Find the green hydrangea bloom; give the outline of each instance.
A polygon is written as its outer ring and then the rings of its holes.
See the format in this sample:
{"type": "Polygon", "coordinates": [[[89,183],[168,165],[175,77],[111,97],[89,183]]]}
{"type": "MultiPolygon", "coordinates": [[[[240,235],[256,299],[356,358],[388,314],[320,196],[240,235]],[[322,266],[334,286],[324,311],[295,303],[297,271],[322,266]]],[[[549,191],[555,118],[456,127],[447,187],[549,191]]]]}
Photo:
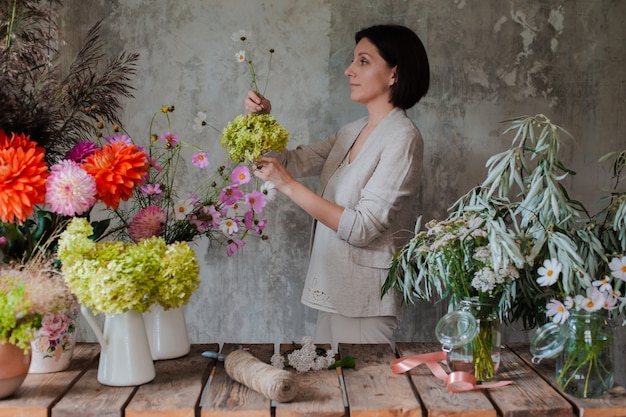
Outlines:
{"type": "Polygon", "coordinates": [[[31,310],[31,303],[26,297],[26,290],[24,284],[18,282],[8,277],[3,277],[0,281],[0,342],[13,344],[27,352],[30,348],[30,343],[33,338],[35,333],[41,326],[41,316],[31,310]]]}
{"type": "Polygon", "coordinates": [[[286,147],[288,140],[288,133],[286,129],[276,121],[274,117],[268,114],[249,114],[247,115],[239,115],[224,128],[220,139],[220,143],[227,152],[233,162],[251,162],[257,160],[263,153],[271,151],[281,152],[286,147]]]}
{"type": "Polygon", "coordinates": [[[85,239],[89,240],[91,233],[91,226],[85,228],[84,219],[74,218],[60,239],[58,256],[62,264],[62,269],[65,281],[81,304],[97,313],[112,314],[119,314],[132,309],[141,312],[147,311],[153,303],[159,302],[166,310],[184,305],[199,285],[199,266],[193,250],[184,241],[167,245],[162,237],[153,237],[136,243],[113,241],[95,242],[91,245],[86,244],[85,239]]]}

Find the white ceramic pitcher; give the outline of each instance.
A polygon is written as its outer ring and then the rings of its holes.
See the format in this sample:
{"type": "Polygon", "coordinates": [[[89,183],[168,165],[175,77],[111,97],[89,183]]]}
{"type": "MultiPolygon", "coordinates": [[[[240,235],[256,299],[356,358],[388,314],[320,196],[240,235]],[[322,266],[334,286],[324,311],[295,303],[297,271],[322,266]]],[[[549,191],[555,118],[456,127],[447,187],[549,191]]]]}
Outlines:
{"type": "Polygon", "coordinates": [[[124,313],[106,316],[103,330],[102,332],[91,311],[82,305],[81,312],[92,329],[101,346],[97,378],[98,382],[104,385],[115,386],[132,386],[146,383],[154,379],[156,375],[154,364],[152,359],[142,314],[134,310],[130,310],[124,313]]]}
{"type": "Polygon", "coordinates": [[[182,307],[165,310],[160,304],[156,303],[151,306],[150,311],[143,313],[152,359],[157,360],[172,359],[182,357],[189,353],[190,347],[187,328],[182,307]]]}

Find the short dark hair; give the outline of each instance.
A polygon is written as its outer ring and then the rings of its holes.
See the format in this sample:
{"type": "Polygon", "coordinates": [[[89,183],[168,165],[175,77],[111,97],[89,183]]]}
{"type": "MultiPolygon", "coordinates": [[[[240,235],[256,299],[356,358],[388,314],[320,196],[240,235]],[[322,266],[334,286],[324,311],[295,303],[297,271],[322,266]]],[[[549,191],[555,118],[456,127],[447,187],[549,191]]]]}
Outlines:
{"type": "Polygon", "coordinates": [[[417,104],[428,91],[430,75],[428,58],[423,43],[411,29],[400,25],[386,24],[388,25],[376,25],[361,30],[355,34],[355,40],[357,44],[361,39],[366,38],[375,45],[383,59],[392,67],[396,67],[396,83],[392,86],[390,102],[395,106],[406,110],[417,104]]]}

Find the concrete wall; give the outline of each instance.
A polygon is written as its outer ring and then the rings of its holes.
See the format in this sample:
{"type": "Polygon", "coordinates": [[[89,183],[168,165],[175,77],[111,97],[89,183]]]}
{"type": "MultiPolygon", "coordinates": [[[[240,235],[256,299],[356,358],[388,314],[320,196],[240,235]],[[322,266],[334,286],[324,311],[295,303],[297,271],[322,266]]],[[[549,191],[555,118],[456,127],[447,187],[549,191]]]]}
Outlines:
{"type": "MultiPolygon", "coordinates": [[[[432,73],[431,89],[425,100],[409,112],[426,139],[421,213],[426,219],[443,217],[454,200],[484,178],[486,158],[508,146],[508,141],[498,137],[502,121],[518,115],[544,113],[571,132],[578,142],[564,148],[563,160],[579,174],[570,183],[571,196],[582,200],[592,209],[602,187],[608,186],[608,167],[596,164],[598,157],[611,150],[623,149],[625,141],[626,59],[623,49],[626,42],[626,0],[249,0],[66,0],[63,12],[63,54],[69,57],[90,26],[103,17],[107,53],[116,54],[122,49],[141,54],[139,72],[134,80],[135,98],[125,101],[126,128],[137,137],[147,137],[150,115],[162,105],[176,105],[172,129],[187,140],[212,150],[214,163],[225,159],[216,134],[198,135],[189,128],[197,111],[207,111],[210,121],[220,128],[243,110],[242,99],[249,86],[245,68],[233,59],[240,46],[230,40],[231,33],[242,28],[253,33],[250,43],[260,77],[264,81],[268,48],[276,49],[267,94],[272,99],[276,118],[290,131],[290,146],[316,141],[346,123],[365,114],[363,106],[350,102],[348,85],[343,72],[351,59],[354,31],[374,23],[397,22],[413,28],[423,40],[429,54],[432,73]]],[[[221,249],[207,248],[206,241],[197,242],[197,251],[202,263],[202,286],[185,309],[192,342],[289,342],[314,333],[315,314],[299,303],[307,261],[310,217],[283,197],[270,208],[269,243],[250,242],[241,254],[228,259],[221,249]]],[[[421,303],[407,310],[397,340],[434,340],[434,326],[444,306],[421,303]]],[[[617,328],[617,381],[626,386],[624,328],[617,328]]],[[[505,332],[505,340],[527,340],[528,334],[510,327],[505,332]]],[[[82,338],[90,339],[89,332],[83,329],[82,338]]]]}

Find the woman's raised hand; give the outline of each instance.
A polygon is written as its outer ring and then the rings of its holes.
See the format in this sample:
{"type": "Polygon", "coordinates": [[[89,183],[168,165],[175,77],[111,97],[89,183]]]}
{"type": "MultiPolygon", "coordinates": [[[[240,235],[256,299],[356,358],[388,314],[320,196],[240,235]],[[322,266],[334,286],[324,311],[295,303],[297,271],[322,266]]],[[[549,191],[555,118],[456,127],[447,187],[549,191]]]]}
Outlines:
{"type": "Polygon", "coordinates": [[[245,98],[244,103],[245,108],[248,113],[258,113],[269,114],[271,111],[271,102],[266,98],[262,95],[256,91],[250,90],[245,98]]]}

